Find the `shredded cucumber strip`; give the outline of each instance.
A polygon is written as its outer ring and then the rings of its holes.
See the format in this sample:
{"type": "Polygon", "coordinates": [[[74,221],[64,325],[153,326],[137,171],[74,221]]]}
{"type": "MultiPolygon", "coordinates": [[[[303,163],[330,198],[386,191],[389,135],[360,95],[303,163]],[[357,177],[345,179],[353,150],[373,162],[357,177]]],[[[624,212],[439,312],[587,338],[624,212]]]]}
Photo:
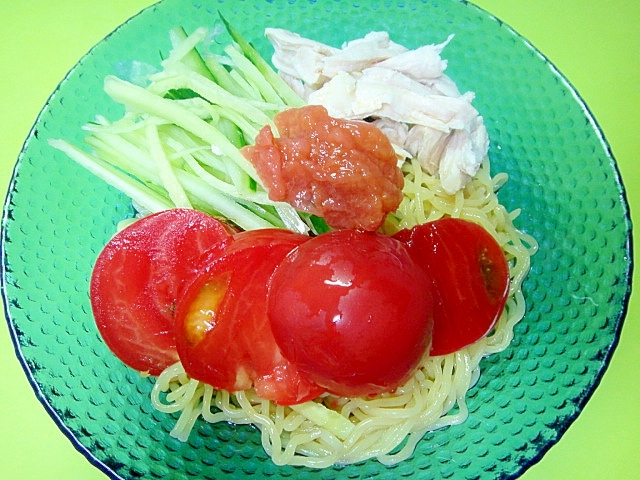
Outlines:
{"type": "Polygon", "coordinates": [[[267,102],[276,103],[281,103],[282,100],[271,84],[266,81],[256,66],[233,46],[228,46],[225,51],[246,79],[253,85],[254,85],[260,94],[267,102]]]}
{"type": "Polygon", "coordinates": [[[270,66],[253,46],[243,38],[241,34],[221,15],[220,16],[229,34],[240,49],[246,58],[252,62],[260,72],[264,78],[278,93],[286,105],[294,107],[299,107],[304,106],[304,102],[291,88],[270,66]]]}
{"type": "Polygon", "coordinates": [[[205,64],[213,76],[213,80],[225,90],[234,95],[241,97],[245,97],[251,93],[251,89],[243,88],[242,84],[237,81],[232,74],[218,60],[215,56],[211,55],[204,58],[205,64]]]}
{"type": "Polygon", "coordinates": [[[170,40],[173,48],[168,57],[162,64],[165,69],[170,68],[170,66],[179,63],[183,63],[186,68],[195,72],[209,79],[213,80],[213,76],[209,69],[196,49],[197,45],[205,39],[207,34],[207,29],[201,27],[195,30],[191,35],[187,35],[186,31],[182,27],[178,27],[171,30],[169,33],[170,40]]]}
{"type": "Polygon", "coordinates": [[[173,205],[164,197],[151,190],[107,163],[98,158],[92,156],[75,146],[63,140],[55,139],[51,139],[49,142],[52,146],[67,154],[70,158],[85,168],[93,174],[101,178],[109,184],[131,198],[136,203],[149,211],[159,211],[171,208],[173,205]]]}
{"type": "Polygon", "coordinates": [[[146,127],[147,138],[149,142],[149,150],[156,166],[162,183],[176,207],[189,208],[193,208],[186,195],[182,186],[179,182],[166,156],[159,136],[157,127],[151,124],[146,127]]]}

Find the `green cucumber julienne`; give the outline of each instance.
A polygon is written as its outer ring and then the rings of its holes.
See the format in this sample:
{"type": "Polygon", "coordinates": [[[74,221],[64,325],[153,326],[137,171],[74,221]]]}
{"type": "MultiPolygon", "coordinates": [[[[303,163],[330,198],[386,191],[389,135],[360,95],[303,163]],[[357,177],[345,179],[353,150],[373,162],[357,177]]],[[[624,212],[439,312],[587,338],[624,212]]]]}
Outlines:
{"type": "Polygon", "coordinates": [[[273,125],[274,115],[288,108],[304,106],[304,102],[246,40],[222,17],[223,23],[231,39],[222,56],[199,52],[197,47],[205,44],[210,32],[206,28],[199,28],[189,35],[179,26],[168,33],[173,48],[162,62],[160,71],[150,75],[148,85],[143,87],[111,75],[104,79],[104,90],[112,99],[125,107],[125,114],[118,120],[111,122],[100,116],[82,128],[89,133],[84,141],[91,151],[86,151],[62,139],[51,139],[49,143],[98,177],[129,196],[143,214],[175,207],[195,208],[227,219],[244,230],[275,227],[289,229],[300,233],[317,234],[329,230],[324,220],[296,210],[286,203],[271,201],[253,166],[240,152],[240,148],[253,143],[256,135],[264,125],[273,125]]]}

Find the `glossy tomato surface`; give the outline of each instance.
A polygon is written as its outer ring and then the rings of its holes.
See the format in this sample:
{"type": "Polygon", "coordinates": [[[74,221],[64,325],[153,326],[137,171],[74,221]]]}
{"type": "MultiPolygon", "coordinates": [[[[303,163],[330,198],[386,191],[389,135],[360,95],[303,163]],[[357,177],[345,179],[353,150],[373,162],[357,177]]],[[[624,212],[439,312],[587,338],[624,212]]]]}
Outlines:
{"type": "Polygon", "coordinates": [[[174,209],[161,212],[142,218],[118,233],[111,239],[97,258],[92,274],[90,289],[91,304],[96,324],[105,342],[116,356],[127,365],[139,371],[157,375],[165,368],[178,360],[173,324],[173,311],[176,300],[182,288],[194,273],[194,268],[203,252],[227,242],[230,237],[228,227],[212,217],[196,210],[186,209],[174,209]]]}
{"type": "Polygon", "coordinates": [[[351,397],[368,395],[393,390],[407,380],[429,348],[432,324],[431,282],[414,262],[403,244],[387,236],[350,230],[339,230],[315,237],[292,251],[276,270],[271,281],[269,293],[269,315],[275,338],[284,355],[313,380],[334,394],[351,397]]]}
{"type": "Polygon", "coordinates": [[[205,251],[210,258],[213,254],[212,250],[218,251],[223,249],[230,241],[236,230],[227,223],[195,210],[185,209],[175,209],[167,212],[166,222],[158,231],[152,254],[152,275],[151,294],[161,314],[173,321],[176,300],[181,296],[184,285],[190,283],[201,263],[201,258],[205,251]]]}
{"type": "Polygon", "coordinates": [[[412,256],[428,273],[434,282],[436,301],[434,308],[434,327],[430,355],[443,355],[456,351],[473,343],[489,333],[504,309],[509,289],[509,269],[504,253],[494,238],[481,226],[466,220],[450,218],[444,218],[397,233],[396,237],[406,243],[412,256]]]}
{"type": "Polygon", "coordinates": [[[275,341],[267,315],[267,284],[276,267],[292,249],[306,241],[309,237],[278,229],[245,231],[235,235],[221,255],[216,254],[203,262],[200,275],[186,290],[176,309],[177,348],[185,370],[190,376],[220,389],[232,392],[254,387],[259,396],[283,404],[294,404],[315,398],[324,391],[315,384],[299,374],[297,367],[283,357],[275,341]]]}

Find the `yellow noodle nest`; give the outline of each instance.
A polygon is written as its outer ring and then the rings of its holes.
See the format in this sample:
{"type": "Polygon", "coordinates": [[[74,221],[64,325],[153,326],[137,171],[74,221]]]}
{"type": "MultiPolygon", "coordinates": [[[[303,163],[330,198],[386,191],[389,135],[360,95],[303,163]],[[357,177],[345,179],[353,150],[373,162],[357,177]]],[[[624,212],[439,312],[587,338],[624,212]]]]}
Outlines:
{"type": "Polygon", "coordinates": [[[462,218],[480,224],[494,236],[505,252],[510,265],[511,285],[506,308],[492,333],[469,347],[448,355],[435,357],[426,356],[417,372],[404,386],[396,391],[373,398],[341,398],[325,395],[314,401],[348,419],[352,426],[341,434],[326,428],[302,414],[295,408],[281,406],[259,398],[252,389],[230,394],[189,378],[179,363],[167,368],[157,379],[152,394],[154,408],[167,413],[182,412],[171,434],[185,442],[199,416],[208,423],[231,422],[237,424],[253,424],[261,431],[262,445],[276,465],[302,465],[320,469],[336,464],[347,464],[375,458],[385,465],[395,464],[411,456],[416,445],[426,432],[464,422],[468,414],[465,400],[467,392],[476,382],[480,374],[480,362],[482,358],[505,349],[511,342],[514,326],[524,315],[526,305],[520,288],[530,266],[530,257],[537,248],[536,240],[514,228],[513,222],[519,212],[509,213],[498,201],[496,191],[508,179],[505,173],[490,177],[488,160],[466,187],[453,196],[443,191],[437,179],[425,173],[416,161],[407,161],[402,168],[405,175],[404,199],[396,212],[388,217],[383,230],[388,233],[447,216],[462,218]]]}

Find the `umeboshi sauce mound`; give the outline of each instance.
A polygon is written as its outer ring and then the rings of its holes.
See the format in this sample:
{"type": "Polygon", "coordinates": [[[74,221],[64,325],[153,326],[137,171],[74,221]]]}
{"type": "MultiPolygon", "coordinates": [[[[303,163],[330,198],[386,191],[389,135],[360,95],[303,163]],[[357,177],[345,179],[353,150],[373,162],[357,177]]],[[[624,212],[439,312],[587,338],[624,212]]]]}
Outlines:
{"type": "Polygon", "coordinates": [[[254,146],[243,147],[243,154],[251,161],[268,190],[270,200],[287,202],[299,210],[324,218],[328,225],[335,229],[350,228],[372,231],[381,226],[387,213],[396,210],[402,199],[403,175],[397,164],[396,154],[388,138],[375,126],[366,122],[337,119],[329,116],[325,107],[313,105],[286,110],[276,115],[274,120],[279,136],[275,136],[270,126],[265,126],[256,137],[254,146]]]}

